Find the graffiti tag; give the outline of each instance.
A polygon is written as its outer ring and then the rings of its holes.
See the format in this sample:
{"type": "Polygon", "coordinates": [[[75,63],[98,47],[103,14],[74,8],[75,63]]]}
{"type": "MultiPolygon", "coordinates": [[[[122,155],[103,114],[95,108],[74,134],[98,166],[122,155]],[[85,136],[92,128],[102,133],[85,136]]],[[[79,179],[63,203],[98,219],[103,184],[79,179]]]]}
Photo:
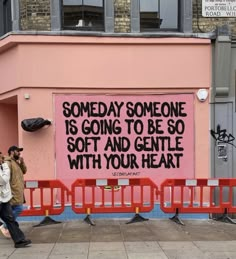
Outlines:
{"type": "Polygon", "coordinates": [[[228,134],[226,129],[221,129],[220,125],[217,125],[217,131],[211,130],[210,131],[211,135],[217,142],[230,144],[231,145],[235,147],[236,147],[232,142],[236,139],[235,138],[231,133],[228,134]]]}

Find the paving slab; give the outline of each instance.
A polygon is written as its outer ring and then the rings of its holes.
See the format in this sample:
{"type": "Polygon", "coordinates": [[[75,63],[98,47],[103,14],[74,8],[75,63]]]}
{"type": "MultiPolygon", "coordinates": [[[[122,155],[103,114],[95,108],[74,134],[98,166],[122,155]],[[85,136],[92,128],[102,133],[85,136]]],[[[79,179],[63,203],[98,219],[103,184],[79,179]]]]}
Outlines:
{"type": "Polygon", "coordinates": [[[87,255],[89,250],[89,247],[90,243],[88,242],[82,242],[80,243],[59,243],[55,244],[55,245],[52,250],[50,254],[50,256],[55,255],[87,255]]]}
{"type": "Polygon", "coordinates": [[[118,251],[120,250],[112,251],[106,251],[103,250],[99,251],[90,251],[88,255],[88,259],[99,259],[97,258],[106,259],[124,259],[128,258],[126,253],[124,252],[126,251],[118,251]]]}
{"type": "Polygon", "coordinates": [[[48,244],[34,244],[25,248],[21,248],[15,249],[14,254],[19,255],[26,255],[30,254],[39,255],[50,254],[55,244],[54,243],[50,243],[48,244]]]}
{"type": "Polygon", "coordinates": [[[89,250],[92,251],[125,251],[125,247],[123,242],[91,242],[90,245],[89,250]]]}
{"type": "Polygon", "coordinates": [[[163,251],[169,259],[187,259],[192,258],[196,259],[205,258],[205,256],[201,249],[196,246],[193,242],[189,241],[178,241],[172,242],[174,241],[169,241],[167,242],[159,242],[159,244],[163,251]]]}
{"type": "Polygon", "coordinates": [[[11,255],[15,250],[13,247],[13,242],[8,241],[8,243],[1,244],[0,249],[0,258],[3,257],[7,257],[11,255]]]}
{"type": "Polygon", "coordinates": [[[163,251],[158,243],[159,242],[153,241],[148,241],[142,242],[138,241],[140,242],[124,242],[125,248],[127,252],[134,253],[141,253],[154,252],[158,252],[163,251]]]}
{"type": "Polygon", "coordinates": [[[207,259],[236,259],[236,253],[232,252],[206,252],[205,255],[207,259]]]}
{"type": "Polygon", "coordinates": [[[34,243],[53,243],[57,242],[57,241],[60,236],[62,232],[62,229],[60,228],[49,228],[48,226],[46,227],[36,228],[32,228],[31,232],[28,233],[28,237],[30,237],[30,239],[34,240],[34,243]]]}
{"type": "Polygon", "coordinates": [[[78,254],[76,255],[51,255],[47,258],[50,259],[88,259],[88,255],[78,254]]]}
{"type": "Polygon", "coordinates": [[[192,251],[178,251],[171,250],[167,251],[164,251],[165,254],[168,259],[216,259],[213,257],[209,258],[209,257],[200,251],[196,251],[193,253],[190,252],[192,251]]]}
{"type": "Polygon", "coordinates": [[[80,229],[76,228],[72,229],[63,228],[62,231],[61,235],[58,238],[58,243],[67,243],[71,242],[75,243],[80,242],[90,242],[91,232],[90,234],[91,230],[89,229],[80,229]]]}
{"type": "Polygon", "coordinates": [[[99,226],[92,227],[91,230],[91,242],[108,242],[110,241],[115,242],[119,242],[123,241],[123,238],[121,230],[119,225],[98,225],[99,226]]]}
{"type": "Polygon", "coordinates": [[[150,252],[146,252],[148,253],[143,254],[145,253],[128,253],[128,259],[145,259],[143,258],[148,259],[168,259],[168,257],[163,253],[165,252],[154,252],[156,253],[150,252]]]}
{"type": "Polygon", "coordinates": [[[213,252],[235,252],[236,254],[236,240],[231,240],[233,241],[223,241],[225,242],[219,241],[206,241],[208,242],[200,241],[196,241],[192,242],[202,251],[213,252]]]}
{"type": "Polygon", "coordinates": [[[13,254],[7,258],[12,259],[27,259],[25,258],[30,259],[48,259],[48,254],[44,253],[45,254],[35,254],[31,252],[30,252],[26,254],[13,254]]]}
{"type": "Polygon", "coordinates": [[[121,224],[121,230],[123,234],[123,237],[125,241],[154,241],[157,239],[156,236],[151,229],[147,227],[148,226],[144,224],[134,223],[135,224],[131,224],[125,225],[127,224],[121,224]]]}

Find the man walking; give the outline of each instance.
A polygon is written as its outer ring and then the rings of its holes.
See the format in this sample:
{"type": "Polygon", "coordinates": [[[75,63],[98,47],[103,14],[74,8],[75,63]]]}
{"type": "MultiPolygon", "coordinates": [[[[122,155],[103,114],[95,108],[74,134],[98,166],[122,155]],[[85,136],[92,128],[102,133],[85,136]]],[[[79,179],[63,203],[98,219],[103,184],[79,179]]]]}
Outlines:
{"type": "Polygon", "coordinates": [[[15,248],[22,248],[27,246],[31,244],[31,240],[27,239],[26,239],[24,234],[20,229],[18,224],[15,220],[10,203],[10,201],[12,197],[11,189],[9,181],[10,179],[10,170],[8,165],[5,161],[4,163],[4,158],[1,152],[0,153],[0,217],[5,223],[15,244],[15,248]]]}
{"type": "MultiPolygon", "coordinates": [[[[4,159],[7,163],[10,169],[10,183],[12,194],[12,198],[10,202],[15,220],[16,220],[18,216],[19,216],[23,209],[23,203],[25,202],[24,193],[24,174],[26,173],[27,169],[26,165],[25,165],[23,157],[21,157],[21,153],[19,152],[23,151],[23,149],[16,146],[10,146],[8,150],[8,155],[4,159]]],[[[1,224],[0,222],[0,229],[2,233],[6,238],[10,237],[6,224],[1,224]]]]}
{"type": "Polygon", "coordinates": [[[23,203],[25,202],[24,193],[24,174],[26,173],[27,169],[26,165],[25,165],[23,157],[21,157],[21,153],[19,153],[23,151],[23,148],[20,148],[16,146],[12,146],[8,149],[8,153],[9,157],[5,157],[4,161],[6,161],[7,162],[10,169],[10,173],[11,175],[10,180],[10,184],[13,197],[12,197],[11,201],[10,201],[15,219],[19,216],[23,209],[23,203]]]}

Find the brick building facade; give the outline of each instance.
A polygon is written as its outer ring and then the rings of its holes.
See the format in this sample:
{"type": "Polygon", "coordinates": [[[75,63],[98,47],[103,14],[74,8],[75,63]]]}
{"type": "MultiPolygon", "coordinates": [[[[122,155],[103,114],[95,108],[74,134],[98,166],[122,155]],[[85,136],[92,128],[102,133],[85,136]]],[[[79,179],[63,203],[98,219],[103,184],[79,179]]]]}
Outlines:
{"type": "Polygon", "coordinates": [[[20,3],[20,27],[22,31],[31,30],[46,31],[50,31],[51,27],[50,23],[51,21],[50,6],[50,0],[37,0],[39,1],[33,0],[21,0],[20,3]]]}
{"type": "MultiPolygon", "coordinates": [[[[20,30],[27,31],[27,30],[40,31],[51,31],[51,16],[53,15],[51,12],[51,0],[22,0],[19,2],[20,8],[20,30]]],[[[215,31],[218,26],[228,25],[232,32],[232,37],[236,38],[236,17],[227,17],[211,18],[202,16],[202,0],[192,0],[192,33],[207,33],[215,31]]],[[[121,33],[131,33],[131,0],[114,0],[114,32],[121,33]]]]}
{"type": "MultiPolygon", "coordinates": [[[[50,0],[21,0],[20,3],[20,29],[24,31],[30,30],[43,31],[51,31],[51,21],[50,4],[50,0]]],[[[131,32],[130,23],[131,25],[131,14],[130,16],[131,8],[131,0],[115,0],[114,3],[114,31],[117,32],[127,33],[131,32]]]]}
{"type": "MultiPolygon", "coordinates": [[[[176,5],[168,4],[162,14],[158,5],[152,10],[147,10],[145,5],[149,0],[96,0],[95,6],[74,0],[18,0],[10,1],[0,0],[0,98],[1,148],[4,153],[11,144],[18,144],[24,147],[24,153],[28,161],[28,179],[57,177],[66,181],[72,176],[103,178],[129,173],[134,176],[150,177],[158,183],[167,175],[171,178],[184,177],[188,178],[229,177],[236,177],[235,167],[236,153],[232,145],[227,142],[219,143],[212,138],[209,131],[209,124],[214,135],[227,132],[232,135],[236,126],[235,104],[236,38],[236,17],[207,18],[202,16],[202,0],[190,0],[172,1],[176,5]],[[75,146],[73,141],[93,139],[92,131],[86,135],[77,134],[80,121],[80,117],[75,114],[70,118],[66,118],[68,110],[72,114],[72,107],[78,110],[79,101],[91,104],[92,114],[94,105],[101,102],[103,106],[98,109],[116,104],[122,110],[124,99],[130,105],[136,105],[138,111],[144,107],[146,113],[150,111],[145,102],[157,105],[162,102],[164,113],[166,107],[179,108],[182,118],[174,118],[175,111],[156,121],[156,130],[151,133],[154,140],[159,138],[158,134],[163,135],[163,139],[169,139],[169,147],[162,145],[152,157],[151,164],[145,153],[150,150],[149,146],[141,151],[129,150],[137,170],[131,170],[116,164],[113,169],[110,163],[107,167],[99,159],[105,153],[109,158],[124,159],[118,153],[106,146],[105,151],[99,148],[106,142],[107,133],[101,134],[103,138],[90,154],[75,146]],[[35,117],[49,118],[53,121],[49,128],[31,134],[22,130],[21,125],[22,120],[35,117]],[[90,171],[86,170],[92,163],[81,165],[81,171],[73,167],[73,162],[68,166],[68,157],[75,155],[78,162],[82,151],[92,157],[97,154],[99,167],[90,171]],[[155,158],[162,152],[163,158],[157,166],[155,158]],[[173,163],[172,159],[174,151],[181,162],[173,163]],[[219,153],[222,148],[226,155],[222,158],[219,153]],[[169,162],[165,160],[166,151],[169,162]],[[198,96],[204,92],[204,98],[198,96]],[[179,123],[175,128],[175,119],[179,123]],[[140,166],[139,161],[145,161],[140,166]],[[176,146],[171,147],[172,141],[176,146]],[[185,105],[184,112],[181,105],[185,105]],[[146,105],[140,106],[144,101],[146,105]]],[[[140,138],[137,125],[135,134],[125,136],[118,133],[117,138],[133,143],[140,138]]],[[[127,121],[132,121],[134,115],[125,112],[117,115],[116,122],[130,116],[127,121]]],[[[110,115],[97,119],[95,113],[93,122],[114,122],[110,115]]],[[[135,116],[138,125],[147,125],[148,117],[135,116]]],[[[81,120],[87,123],[91,120],[81,116],[81,120]]],[[[91,143],[87,143],[86,147],[90,152],[91,143]]],[[[154,112],[161,116],[157,107],[154,112]]],[[[108,112],[114,113],[114,107],[108,112]]],[[[124,129],[125,121],[120,130],[124,129]]],[[[143,139],[149,138],[148,133],[143,139]]],[[[148,140],[143,145],[149,145],[148,140]]],[[[169,1],[163,0],[165,4],[169,1]]]]}
{"type": "Polygon", "coordinates": [[[131,23],[131,18],[130,14],[131,10],[131,1],[129,0],[121,0],[119,1],[115,1],[114,5],[115,21],[115,27],[114,31],[117,32],[127,32],[127,33],[131,31],[130,25],[131,23]]]}

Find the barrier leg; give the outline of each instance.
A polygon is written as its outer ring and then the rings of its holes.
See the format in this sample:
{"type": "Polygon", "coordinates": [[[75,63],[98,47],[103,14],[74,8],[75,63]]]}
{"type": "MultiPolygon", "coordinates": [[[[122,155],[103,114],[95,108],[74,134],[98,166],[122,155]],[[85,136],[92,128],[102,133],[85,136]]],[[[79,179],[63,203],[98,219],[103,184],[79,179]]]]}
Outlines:
{"type": "Polygon", "coordinates": [[[214,220],[219,221],[221,221],[227,223],[236,224],[236,222],[234,221],[228,216],[227,209],[225,209],[224,214],[218,218],[214,218],[214,220]]]}
{"type": "Polygon", "coordinates": [[[136,208],[136,212],[134,217],[128,222],[126,224],[134,223],[137,222],[141,222],[149,220],[150,219],[147,219],[143,217],[139,214],[139,208],[136,208]]]}
{"type": "Polygon", "coordinates": [[[93,226],[95,226],[95,223],[91,220],[90,213],[90,208],[87,208],[87,215],[84,220],[85,222],[93,226]]]}
{"type": "Polygon", "coordinates": [[[170,218],[168,218],[178,224],[183,225],[184,225],[184,224],[179,217],[178,209],[176,209],[176,212],[174,216],[170,218]]]}
{"type": "Polygon", "coordinates": [[[57,224],[61,223],[60,221],[56,221],[49,217],[48,214],[48,210],[46,210],[46,215],[44,219],[38,224],[33,226],[34,227],[44,226],[46,225],[57,224]]]}

